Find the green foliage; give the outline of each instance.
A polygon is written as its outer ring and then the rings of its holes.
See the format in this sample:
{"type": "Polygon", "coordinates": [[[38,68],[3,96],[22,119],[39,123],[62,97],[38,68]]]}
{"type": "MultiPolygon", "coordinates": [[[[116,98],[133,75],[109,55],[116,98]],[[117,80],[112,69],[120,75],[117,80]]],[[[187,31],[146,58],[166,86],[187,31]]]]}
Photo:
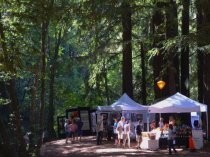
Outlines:
{"type": "MultiPolygon", "coordinates": [[[[58,49],[58,59],[56,60],[55,75],[55,93],[54,100],[56,112],[55,116],[65,114],[65,110],[72,107],[83,106],[95,107],[99,105],[109,105],[122,94],[122,37],[121,14],[122,11],[120,6],[123,1],[111,0],[104,1],[100,0],[93,1],[89,0],[24,0],[12,0],[10,1],[0,1],[0,11],[2,16],[0,21],[2,24],[5,38],[0,40],[0,81],[6,82],[12,78],[16,79],[21,111],[26,113],[29,112],[32,98],[31,94],[32,89],[36,89],[35,100],[36,115],[38,113],[41,87],[40,89],[41,49],[41,26],[44,20],[49,20],[49,24],[46,48],[47,52],[46,61],[47,65],[46,74],[46,96],[49,96],[49,74],[58,40],[59,33],[61,30],[61,43],[58,49]],[[2,50],[2,43],[6,43],[6,49],[2,50]],[[37,76],[37,86],[34,86],[34,80],[37,76]]],[[[133,70],[134,96],[139,103],[142,99],[140,96],[142,80],[141,72],[140,45],[143,43],[145,54],[146,76],[147,84],[146,84],[148,97],[147,100],[149,103],[154,101],[154,82],[152,64],[153,58],[161,52],[166,56],[168,52],[176,50],[176,54],[180,54],[179,48],[190,45],[191,49],[190,57],[191,67],[189,84],[191,93],[196,93],[197,89],[196,57],[195,59],[198,38],[201,46],[198,48],[210,53],[209,36],[204,33],[209,32],[209,25],[206,25],[204,30],[196,33],[195,8],[191,10],[191,17],[190,34],[186,36],[181,35],[156,43],[159,47],[153,47],[154,43],[154,33],[152,29],[152,16],[155,10],[161,9],[156,7],[156,1],[139,1],[135,0],[130,2],[132,9],[132,36],[133,70]]],[[[0,104],[7,104],[11,101],[0,98],[0,104]]],[[[165,32],[165,25],[156,26],[163,32],[165,32]]],[[[179,21],[181,17],[181,13],[178,14],[179,21]]],[[[178,1],[178,5],[182,4],[178,1]]],[[[192,96],[196,98],[196,94],[192,96]]],[[[46,97],[46,104],[48,100],[46,97]]]]}
{"type": "Polygon", "coordinates": [[[5,99],[0,97],[0,105],[6,105],[10,103],[11,101],[9,99],[5,99]]]}

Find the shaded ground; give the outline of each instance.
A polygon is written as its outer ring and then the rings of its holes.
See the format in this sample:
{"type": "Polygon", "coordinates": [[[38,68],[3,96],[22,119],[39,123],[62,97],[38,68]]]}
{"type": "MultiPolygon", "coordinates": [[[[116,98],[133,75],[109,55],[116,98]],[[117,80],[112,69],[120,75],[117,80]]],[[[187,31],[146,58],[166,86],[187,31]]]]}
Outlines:
{"type": "MultiPolygon", "coordinates": [[[[109,142],[105,141],[102,145],[96,145],[95,137],[85,137],[82,142],[78,142],[66,144],[64,139],[50,142],[43,145],[41,152],[42,157],[95,157],[110,157],[114,156],[125,157],[129,156],[154,157],[165,157],[169,156],[167,150],[159,150],[155,151],[145,150],[141,150],[135,149],[135,142],[132,142],[131,147],[130,149],[117,148],[117,147],[113,145],[113,142],[109,142]]],[[[205,145],[204,149],[195,152],[191,152],[187,150],[179,149],[177,149],[178,153],[170,156],[193,157],[200,157],[198,156],[206,157],[210,157],[210,145],[205,145]]]]}

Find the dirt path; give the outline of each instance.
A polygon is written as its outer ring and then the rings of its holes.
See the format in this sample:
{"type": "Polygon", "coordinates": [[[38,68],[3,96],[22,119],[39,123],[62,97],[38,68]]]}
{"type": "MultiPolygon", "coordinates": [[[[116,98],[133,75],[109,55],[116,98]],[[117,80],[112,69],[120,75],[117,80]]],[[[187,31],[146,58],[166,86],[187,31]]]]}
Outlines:
{"type": "MultiPolygon", "coordinates": [[[[101,145],[96,145],[96,142],[94,137],[85,137],[82,142],[78,142],[66,144],[64,139],[50,142],[43,145],[41,152],[42,157],[110,157],[114,156],[125,157],[135,156],[148,157],[168,157],[168,151],[166,150],[151,151],[149,150],[139,150],[134,147],[135,143],[132,143],[130,149],[126,148],[119,148],[115,147],[112,143],[106,141],[101,145]]],[[[191,157],[210,157],[210,152],[204,151],[189,152],[188,150],[178,149],[178,153],[174,155],[170,155],[172,156],[191,157]]],[[[210,151],[210,148],[206,148],[209,149],[210,151]]]]}

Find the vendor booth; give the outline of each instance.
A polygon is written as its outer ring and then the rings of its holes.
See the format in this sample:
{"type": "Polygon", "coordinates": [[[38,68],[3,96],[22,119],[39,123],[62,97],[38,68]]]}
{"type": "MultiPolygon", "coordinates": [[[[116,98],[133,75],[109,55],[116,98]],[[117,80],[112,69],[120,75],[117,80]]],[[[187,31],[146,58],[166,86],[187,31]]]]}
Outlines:
{"type": "Polygon", "coordinates": [[[92,135],[92,131],[91,129],[93,124],[92,121],[92,116],[91,116],[95,111],[95,109],[91,109],[90,107],[74,107],[76,108],[71,108],[66,110],[66,117],[67,119],[71,117],[72,118],[81,118],[79,119],[83,122],[82,131],[83,135],[92,135]]]}
{"type": "MultiPolygon", "coordinates": [[[[167,98],[148,107],[148,112],[151,113],[188,113],[195,112],[199,113],[204,112],[206,113],[206,130],[208,127],[208,120],[207,109],[207,105],[203,104],[202,104],[187,97],[179,93],[177,93],[167,98]]],[[[187,126],[181,123],[180,122],[177,126],[176,131],[176,139],[177,145],[185,144],[185,146],[188,146],[188,139],[191,134],[192,134],[193,140],[195,144],[196,149],[199,149],[203,147],[203,135],[206,131],[206,136],[208,136],[207,134],[208,130],[203,131],[201,127],[193,128],[191,126],[187,126]]],[[[162,145],[167,144],[167,130],[165,130],[164,134],[160,136],[160,135],[157,130],[157,133],[156,140],[160,139],[159,140],[159,144],[162,145]]]]}
{"type": "Polygon", "coordinates": [[[137,125],[138,120],[142,120],[146,127],[147,119],[147,111],[148,107],[140,104],[131,99],[125,92],[118,100],[111,105],[109,106],[98,106],[97,109],[96,113],[99,114],[103,114],[106,119],[106,121],[108,128],[113,129],[110,127],[108,127],[113,125],[113,119],[116,118],[119,120],[121,116],[123,116],[127,119],[131,120],[132,124],[131,129],[131,137],[135,137],[135,133],[134,129],[135,125],[137,125]]]}

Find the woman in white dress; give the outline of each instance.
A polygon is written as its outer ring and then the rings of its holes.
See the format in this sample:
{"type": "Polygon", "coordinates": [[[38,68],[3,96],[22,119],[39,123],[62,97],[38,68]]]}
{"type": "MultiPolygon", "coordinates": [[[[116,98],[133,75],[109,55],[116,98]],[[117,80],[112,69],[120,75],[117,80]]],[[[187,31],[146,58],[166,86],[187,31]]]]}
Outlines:
{"type": "Polygon", "coordinates": [[[131,121],[127,120],[125,126],[124,124],[124,129],[123,142],[123,146],[125,149],[126,143],[127,141],[128,147],[129,149],[130,147],[130,122],[131,121]]]}

